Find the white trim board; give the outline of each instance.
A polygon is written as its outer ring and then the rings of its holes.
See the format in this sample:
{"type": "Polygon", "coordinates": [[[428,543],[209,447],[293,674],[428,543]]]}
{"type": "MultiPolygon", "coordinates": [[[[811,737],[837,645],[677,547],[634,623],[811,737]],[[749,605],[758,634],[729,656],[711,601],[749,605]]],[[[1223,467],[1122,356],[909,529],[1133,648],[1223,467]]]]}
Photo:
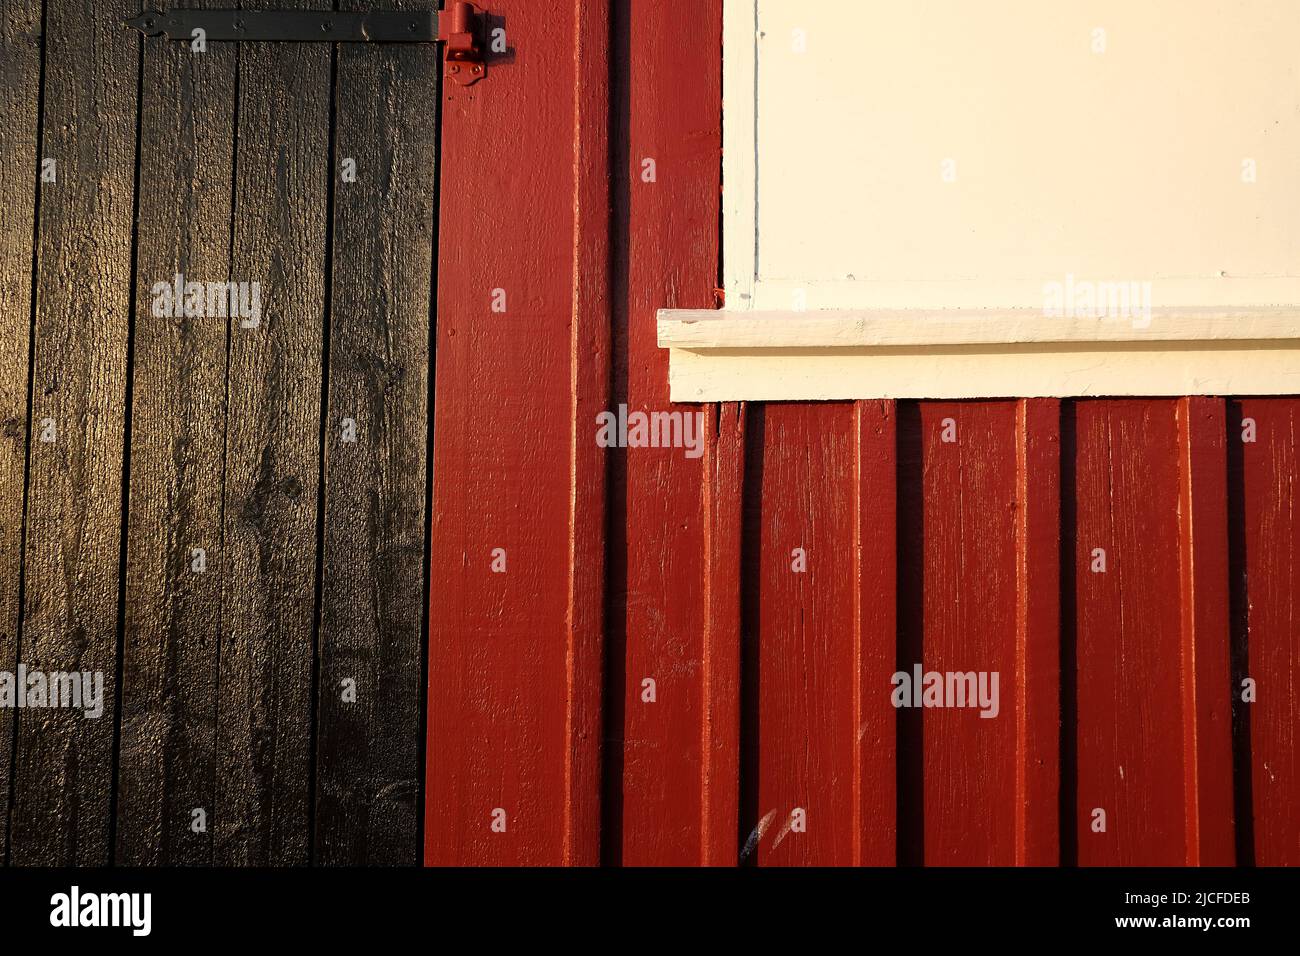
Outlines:
{"type": "Polygon", "coordinates": [[[739,313],[727,311],[661,310],[658,319],[659,346],[670,350],[670,398],[677,402],[871,399],[875,398],[964,399],[1015,397],[1249,395],[1300,394],[1300,307],[1161,309],[1138,321],[1051,318],[1033,310],[862,310],[813,313],[739,313]]]}

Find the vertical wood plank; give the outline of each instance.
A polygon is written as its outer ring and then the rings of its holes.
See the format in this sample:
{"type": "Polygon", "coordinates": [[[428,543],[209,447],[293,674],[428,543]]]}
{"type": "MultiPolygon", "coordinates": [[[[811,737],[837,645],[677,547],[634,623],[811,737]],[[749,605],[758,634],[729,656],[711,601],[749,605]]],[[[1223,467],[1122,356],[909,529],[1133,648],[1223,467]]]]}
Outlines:
{"type": "Polygon", "coordinates": [[[977,706],[926,707],[922,710],[924,858],[926,865],[990,865],[1014,863],[1018,834],[1015,796],[1018,770],[1017,655],[1020,574],[1017,556],[1017,406],[1012,403],[925,403],[920,404],[923,560],[923,626],[921,660],[899,662],[899,670],[965,674],[984,672],[988,692],[994,672],[998,675],[997,712],[977,706]]]}
{"type": "Polygon", "coordinates": [[[1179,865],[1185,851],[1182,725],[1177,685],[1181,652],[1178,546],[1178,438],[1173,401],[1081,401],[1076,404],[1075,539],[1077,790],[1074,812],[1079,865],[1179,865]]]}
{"type": "Polygon", "coordinates": [[[1084,401],[1076,404],[1077,442],[1075,468],[1076,741],[1077,785],[1074,812],[1080,865],[1175,865],[1232,861],[1231,739],[1228,695],[1226,470],[1223,407],[1218,399],[1084,401]],[[1105,810],[1105,832],[1095,828],[1094,811],[1105,810]]]}
{"type": "Polygon", "coordinates": [[[857,539],[858,470],[854,459],[860,436],[855,405],[839,404],[768,404],[764,410],[760,495],[762,506],[757,558],[759,598],[757,665],[751,671],[758,683],[757,806],[750,843],[758,865],[851,865],[860,846],[862,780],[858,769],[860,738],[855,719],[860,702],[857,539]]]}
{"type": "MultiPolygon", "coordinates": [[[[716,422],[718,442],[706,441],[702,457],[688,458],[681,449],[634,448],[626,450],[625,570],[619,586],[627,588],[612,630],[626,641],[609,649],[622,657],[622,718],[617,729],[619,818],[619,856],[626,865],[735,865],[737,780],[723,777],[738,772],[737,699],[726,699],[731,673],[739,667],[739,580],[739,561],[722,550],[738,544],[743,454],[743,412],[703,408],[704,418],[716,422]],[[652,678],[660,689],[654,704],[641,700],[641,681],[652,678]]],[[[663,307],[709,307],[717,280],[721,129],[721,4],[711,4],[692,11],[690,31],[682,31],[681,11],[669,5],[620,1],[619,23],[626,25],[618,62],[625,75],[619,109],[626,139],[620,142],[626,188],[625,281],[621,283],[626,319],[626,402],[630,412],[696,414],[701,406],[669,403],[667,353],[657,347],[656,312],[663,307]]]]}
{"type": "Polygon", "coordinates": [[[609,105],[577,91],[579,74],[598,84],[606,11],[599,5],[546,6],[504,0],[492,9],[516,53],[488,66],[487,88],[445,85],[437,341],[425,849],[426,864],[549,864],[594,862],[597,845],[598,745],[599,634],[602,573],[591,543],[592,517],[603,514],[603,459],[582,447],[596,438],[595,410],[608,402],[602,304],[603,273],[601,176],[607,177],[608,151],[597,148],[609,105]]]}
{"type": "Polygon", "coordinates": [[[573,252],[571,268],[570,369],[570,466],[568,586],[567,599],[565,807],[563,863],[595,867],[600,860],[603,652],[605,603],[606,451],[596,444],[590,427],[609,406],[611,377],[611,304],[610,63],[611,24],[609,3],[585,3],[575,0],[573,34],[573,252]]]}
{"type": "Polygon", "coordinates": [[[104,714],[95,720],[69,709],[24,710],[18,718],[10,859],[21,865],[100,865],[109,861],[109,808],[112,779],[123,474],[137,127],[136,101],[139,78],[139,37],[122,28],[122,21],[139,10],[120,0],[102,5],[91,17],[81,3],[51,0],[46,5],[46,51],[42,153],[58,160],[59,185],[41,191],[33,384],[31,457],[27,511],[24,620],[19,660],[31,670],[100,672],[103,676],[104,714]],[[38,440],[48,424],[55,441],[38,440]]]}
{"type": "Polygon", "coordinates": [[[705,623],[702,668],[704,698],[703,709],[701,841],[701,864],[708,866],[735,866],[738,859],[739,788],[741,735],[741,674],[743,491],[746,408],[742,404],[713,405],[708,412],[705,530],[707,559],[705,623]]]}
{"type": "Polygon", "coordinates": [[[232,280],[261,283],[261,321],[254,329],[232,319],[228,378],[222,615],[218,701],[217,811],[214,829],[214,858],[220,865],[301,865],[309,862],[310,770],[323,330],[325,326],[327,206],[329,182],[331,48],[322,44],[241,43],[232,280]]]}
{"type": "MultiPolygon", "coordinates": [[[[315,861],[325,864],[412,864],[420,858],[417,842],[423,646],[425,510],[433,221],[436,182],[438,59],[433,46],[367,46],[343,44],[338,49],[332,283],[324,475],[324,532],[317,745],[315,861]],[[346,160],[355,161],[355,182],[344,179],[346,160]],[[345,700],[345,681],[353,682],[355,698],[345,700]]],[[[344,8],[363,9],[370,4],[352,0],[344,8]]]]}
{"type": "Polygon", "coordinates": [[[1300,589],[1300,488],[1296,488],[1300,464],[1300,402],[1290,399],[1249,399],[1240,401],[1240,422],[1226,433],[1228,443],[1239,443],[1242,484],[1242,537],[1244,541],[1247,640],[1245,667],[1232,690],[1245,721],[1249,762],[1238,770],[1246,775],[1250,800],[1244,810],[1253,811],[1254,861],[1259,866],[1300,866],[1300,728],[1300,589]],[[1242,682],[1247,677],[1255,682],[1256,698],[1253,703],[1241,702],[1242,682]],[[1247,427],[1252,440],[1245,441],[1247,427]]]}
{"type": "Polygon", "coordinates": [[[1187,397],[1178,401],[1177,413],[1180,446],[1179,533],[1181,628],[1181,673],[1186,861],[1188,866],[1231,866],[1235,861],[1234,835],[1229,618],[1228,505],[1225,404],[1221,398],[1187,397]]]}
{"type": "Polygon", "coordinates": [[[896,668],[897,608],[897,473],[897,421],[896,402],[855,402],[856,432],[855,532],[854,551],[854,673],[858,676],[853,707],[857,752],[853,767],[854,806],[858,816],[854,828],[853,865],[890,866],[896,862],[897,835],[896,816],[896,712],[890,700],[890,679],[896,668]]]}
{"type": "Polygon", "coordinates": [[[227,317],[214,315],[174,315],[155,287],[172,288],[179,274],[189,283],[229,281],[236,47],[214,43],[205,54],[194,54],[185,43],[145,41],[136,286],[131,458],[123,649],[122,722],[119,749],[116,861],[129,865],[198,865],[212,862],[211,832],[215,809],[217,648],[220,640],[222,560],[222,474],[224,457],[227,317]],[[207,831],[194,831],[194,810],[203,810],[207,831]]]}
{"type": "Polygon", "coordinates": [[[974,676],[991,693],[994,673],[998,682],[996,715],[991,706],[927,706],[900,714],[901,768],[900,862],[936,865],[1047,865],[1057,862],[1059,711],[1059,403],[1050,399],[1008,403],[920,403],[905,420],[899,520],[905,574],[899,664],[914,685],[916,672],[974,676]]]}
{"type": "Polygon", "coordinates": [[[1016,741],[1015,864],[1025,866],[1054,866],[1059,864],[1060,698],[1060,585],[1061,418],[1059,401],[1054,399],[1019,400],[1016,409],[1016,535],[1017,583],[1015,699],[1016,741]]]}
{"type": "MultiPolygon", "coordinates": [[[[16,669],[20,611],[24,505],[29,419],[28,415],[33,277],[33,237],[41,158],[38,154],[42,49],[40,0],[0,0],[0,161],[0,168],[8,172],[0,179],[0,207],[6,219],[0,231],[0,670],[12,673],[16,669]]],[[[0,830],[0,863],[7,858],[11,760],[13,753],[13,710],[0,708],[0,804],[7,822],[0,830]]]]}

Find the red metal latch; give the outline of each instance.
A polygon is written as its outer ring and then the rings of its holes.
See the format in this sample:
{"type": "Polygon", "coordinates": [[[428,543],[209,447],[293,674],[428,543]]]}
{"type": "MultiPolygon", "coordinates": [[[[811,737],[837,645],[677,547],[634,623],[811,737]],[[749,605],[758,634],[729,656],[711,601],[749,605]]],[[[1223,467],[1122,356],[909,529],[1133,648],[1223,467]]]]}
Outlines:
{"type": "Polygon", "coordinates": [[[482,41],[479,31],[483,16],[473,3],[456,0],[448,3],[439,19],[440,31],[438,39],[446,44],[444,53],[446,78],[465,86],[472,85],[484,76],[485,70],[482,41]]]}

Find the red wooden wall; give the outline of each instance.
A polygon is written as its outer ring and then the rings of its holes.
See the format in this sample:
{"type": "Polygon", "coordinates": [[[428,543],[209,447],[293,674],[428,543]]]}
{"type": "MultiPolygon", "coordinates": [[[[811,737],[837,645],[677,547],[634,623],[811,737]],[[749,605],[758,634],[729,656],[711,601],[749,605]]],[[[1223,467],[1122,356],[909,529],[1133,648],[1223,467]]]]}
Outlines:
{"type": "Polygon", "coordinates": [[[1296,519],[1297,402],[1289,399],[931,402],[670,406],[667,353],[656,347],[656,309],[709,307],[719,266],[721,3],[682,5],[659,0],[549,4],[496,0],[490,5],[511,46],[476,87],[445,87],[439,266],[425,861],[431,864],[1225,864],[1300,864],[1300,519],[1296,519]],[[598,449],[595,414],[622,404],[634,410],[703,410],[707,445],[697,460],[676,449],[598,449]],[[893,709],[889,676],[918,662],[927,670],[998,671],[1001,711],[893,709]],[[1245,677],[1256,681],[1258,701],[1234,706],[1245,677]],[[1242,442],[1243,419],[1255,422],[1256,441],[1242,442]],[[806,554],[806,572],[792,571],[792,550],[806,554]],[[656,700],[643,702],[644,679],[655,680],[656,700]],[[1105,810],[1105,832],[1093,829],[1093,809],[1105,810]]]}

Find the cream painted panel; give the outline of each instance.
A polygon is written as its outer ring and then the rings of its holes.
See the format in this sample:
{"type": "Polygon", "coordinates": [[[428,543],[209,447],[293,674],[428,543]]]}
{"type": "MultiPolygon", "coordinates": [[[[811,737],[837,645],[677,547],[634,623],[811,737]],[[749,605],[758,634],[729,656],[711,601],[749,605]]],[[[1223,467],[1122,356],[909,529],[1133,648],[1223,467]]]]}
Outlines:
{"type": "Polygon", "coordinates": [[[1093,396],[1300,395],[1300,347],[1264,342],[1222,341],[1202,343],[1134,343],[1123,346],[1101,345],[928,346],[923,349],[715,349],[700,351],[670,348],[670,396],[674,402],[876,399],[956,399],[1093,396]]]}
{"type": "Polygon", "coordinates": [[[1150,282],[1151,306],[1300,303],[1300,2],[1291,0],[726,0],[726,271],[729,309],[1042,307],[1044,283],[1067,280],[1150,282]],[[1255,182],[1242,181],[1246,162],[1253,161],[1255,182]]]}

